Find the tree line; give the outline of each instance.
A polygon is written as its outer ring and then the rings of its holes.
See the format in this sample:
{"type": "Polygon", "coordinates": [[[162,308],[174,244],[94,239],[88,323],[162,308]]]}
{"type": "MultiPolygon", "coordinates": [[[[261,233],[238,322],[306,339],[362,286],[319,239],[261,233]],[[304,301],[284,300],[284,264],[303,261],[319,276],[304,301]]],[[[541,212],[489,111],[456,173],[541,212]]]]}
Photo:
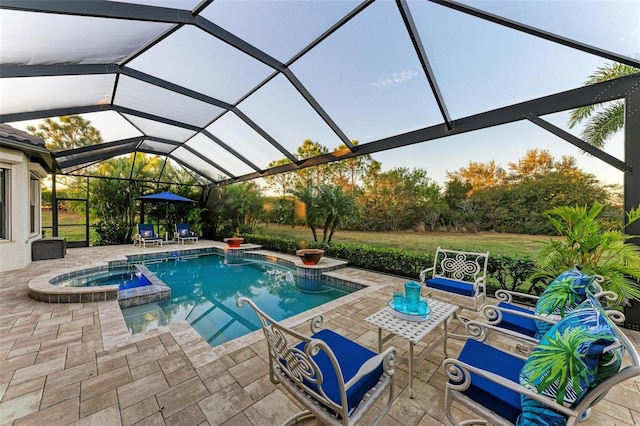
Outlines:
{"type": "Polygon", "coordinates": [[[620,188],[602,184],[594,176],[578,169],[574,158],[568,156],[556,159],[547,151],[534,149],[528,151],[522,158],[504,168],[492,161],[488,163],[471,162],[465,167],[447,174],[448,179],[442,188],[429,177],[426,169],[420,168],[409,169],[402,167],[381,172],[381,163],[366,157],[358,164],[351,164],[349,170],[357,179],[345,181],[344,166],[340,162],[310,169],[303,174],[297,171],[289,172],[284,176],[269,178],[268,183],[282,195],[269,198],[270,208],[266,216],[268,221],[292,225],[306,223],[312,226],[327,217],[329,211],[343,214],[338,223],[343,228],[367,231],[386,231],[419,230],[465,232],[490,231],[535,234],[551,234],[555,232],[544,212],[555,207],[569,205],[585,206],[598,202],[606,206],[604,217],[609,217],[612,225],[621,226],[622,218],[620,188]],[[315,206],[311,216],[295,216],[295,200],[291,195],[304,202],[307,208],[315,206]],[[343,197],[349,198],[348,210],[336,206],[348,204],[343,200],[332,201],[322,196],[332,188],[343,197]],[[305,201],[315,191],[318,195],[315,200],[305,201]]]}
{"type": "MultiPolygon", "coordinates": [[[[368,155],[265,177],[271,196],[254,182],[241,183],[219,188],[203,188],[192,174],[159,157],[140,153],[109,159],[91,167],[90,173],[107,179],[86,179],[70,176],[61,177],[60,192],[73,198],[80,192],[89,195],[92,216],[100,223],[97,227],[103,243],[129,241],[133,227],[140,219],[139,196],[165,190],[199,201],[197,210],[188,205],[146,205],[147,217],[160,217],[164,231],[171,232],[172,223],[187,221],[210,237],[224,237],[234,233],[251,231],[260,222],[309,226],[314,240],[330,242],[336,230],[391,231],[418,230],[461,232],[490,231],[535,234],[552,234],[554,230],[544,213],[551,208],[569,205],[586,206],[597,202],[606,206],[602,215],[618,228],[623,222],[619,188],[603,185],[594,176],[579,169],[572,157],[555,158],[546,151],[533,149],[505,168],[492,161],[488,163],[469,162],[467,166],[449,173],[443,188],[430,178],[426,169],[400,167],[382,172],[382,164],[368,155]]],[[[87,120],[77,117],[58,121],[48,120],[37,131],[57,148],[69,148],[69,134],[86,136],[77,138],[85,143],[101,143],[101,136],[87,120]]],[[[330,152],[328,148],[307,138],[294,153],[301,160],[330,152]]],[[[289,158],[272,162],[268,167],[288,163],[289,158]]],[[[347,148],[339,145],[334,151],[347,148]]]]}

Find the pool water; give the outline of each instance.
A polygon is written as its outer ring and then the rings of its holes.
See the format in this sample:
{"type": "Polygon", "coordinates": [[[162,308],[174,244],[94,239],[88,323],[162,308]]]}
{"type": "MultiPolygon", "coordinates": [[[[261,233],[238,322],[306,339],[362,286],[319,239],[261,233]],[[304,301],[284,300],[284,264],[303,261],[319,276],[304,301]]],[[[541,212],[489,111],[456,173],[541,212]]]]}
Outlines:
{"type": "Polygon", "coordinates": [[[294,269],[276,263],[254,260],[245,260],[238,263],[227,263],[222,255],[209,254],[187,259],[169,259],[144,265],[171,288],[171,298],[163,301],[122,309],[129,332],[136,333],[174,322],[185,320],[213,347],[261,328],[258,319],[252,309],[236,307],[237,297],[244,296],[249,298],[276,321],[288,318],[357,290],[320,280],[308,280],[297,277],[294,269]]]}
{"type": "Polygon", "coordinates": [[[61,287],[88,287],[112,285],[119,285],[119,290],[124,290],[132,288],[150,285],[149,281],[137,270],[134,265],[128,265],[130,266],[106,270],[101,272],[82,275],[67,279],[55,284],[61,287]]]}

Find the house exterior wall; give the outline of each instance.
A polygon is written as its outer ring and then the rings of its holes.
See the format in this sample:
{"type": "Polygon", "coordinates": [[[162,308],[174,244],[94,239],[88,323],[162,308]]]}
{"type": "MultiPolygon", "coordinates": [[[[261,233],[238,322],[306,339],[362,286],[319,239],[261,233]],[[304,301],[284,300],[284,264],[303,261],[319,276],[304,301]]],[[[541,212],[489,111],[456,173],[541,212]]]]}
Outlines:
{"type": "Polygon", "coordinates": [[[32,173],[42,179],[48,174],[39,164],[30,162],[28,156],[21,151],[4,148],[0,148],[0,167],[4,168],[9,170],[9,216],[8,221],[9,234],[6,239],[0,239],[0,272],[22,268],[28,265],[31,261],[31,245],[33,241],[41,237],[41,225],[42,221],[41,204],[41,190],[37,193],[38,205],[36,212],[39,217],[38,225],[35,233],[30,233],[30,177],[32,173]]]}

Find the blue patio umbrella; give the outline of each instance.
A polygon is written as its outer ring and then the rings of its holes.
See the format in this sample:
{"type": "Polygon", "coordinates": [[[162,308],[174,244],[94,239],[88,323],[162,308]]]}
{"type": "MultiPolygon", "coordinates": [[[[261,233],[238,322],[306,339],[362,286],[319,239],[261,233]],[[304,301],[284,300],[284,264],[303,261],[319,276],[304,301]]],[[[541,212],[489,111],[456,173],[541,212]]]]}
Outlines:
{"type": "MultiPolygon", "coordinates": [[[[169,203],[197,203],[197,201],[178,195],[168,191],[164,191],[159,193],[142,196],[137,198],[138,199],[144,202],[154,202],[158,203],[165,202],[165,219],[169,218],[167,212],[169,203]]],[[[160,232],[159,214],[158,216],[158,232],[160,232]]],[[[142,218],[144,214],[144,209],[142,209],[142,218]]]]}
{"type": "Polygon", "coordinates": [[[197,201],[178,195],[168,191],[164,191],[159,193],[138,197],[138,199],[150,202],[155,202],[178,203],[197,203],[197,201]]]}

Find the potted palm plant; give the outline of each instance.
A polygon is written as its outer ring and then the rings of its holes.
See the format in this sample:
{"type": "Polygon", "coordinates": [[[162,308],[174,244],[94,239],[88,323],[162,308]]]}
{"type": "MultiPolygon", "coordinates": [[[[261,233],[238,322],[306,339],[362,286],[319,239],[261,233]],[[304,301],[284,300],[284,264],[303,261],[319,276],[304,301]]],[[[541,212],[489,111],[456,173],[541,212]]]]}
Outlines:
{"type": "MultiPolygon", "coordinates": [[[[635,236],[624,234],[622,230],[607,229],[598,217],[604,206],[596,201],[591,208],[562,206],[547,211],[550,220],[562,238],[555,238],[546,243],[536,258],[539,270],[532,278],[543,279],[549,282],[563,271],[577,265],[587,274],[603,276],[605,280],[602,284],[604,290],[612,291],[619,295],[617,305],[627,304],[628,300],[640,300],[640,247],[626,242],[635,236]]],[[[627,212],[627,226],[640,218],[640,207],[627,212]]]]}

